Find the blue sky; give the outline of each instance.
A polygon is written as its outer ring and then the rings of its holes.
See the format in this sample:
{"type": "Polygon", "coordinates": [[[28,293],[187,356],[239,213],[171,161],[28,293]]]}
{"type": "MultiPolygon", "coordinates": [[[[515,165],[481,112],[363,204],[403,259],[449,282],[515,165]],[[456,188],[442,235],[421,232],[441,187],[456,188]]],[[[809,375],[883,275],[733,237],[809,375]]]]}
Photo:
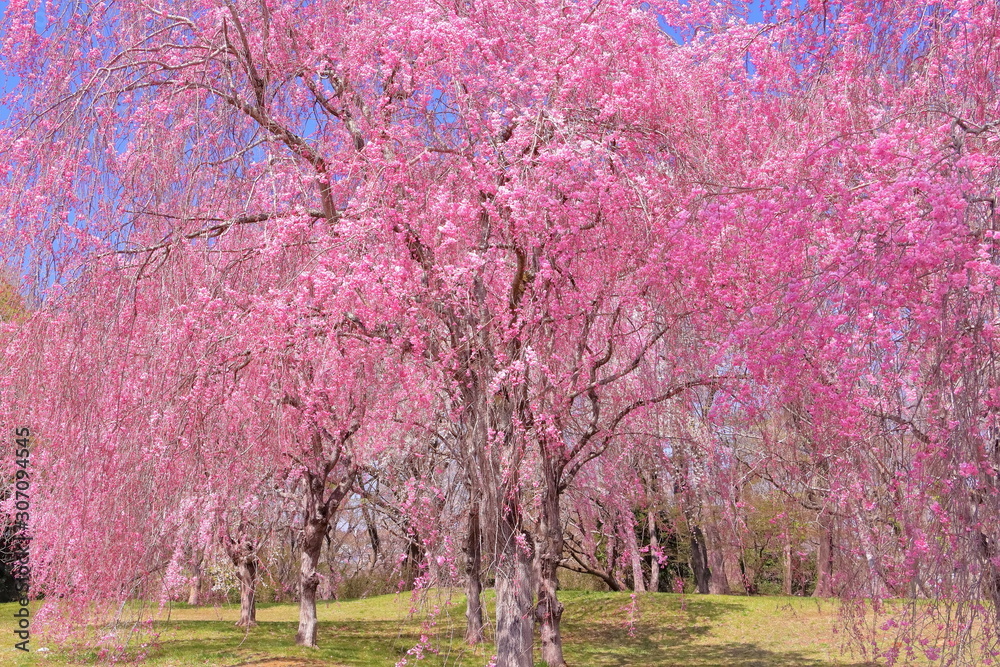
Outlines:
{"type": "MultiPolygon", "coordinates": [[[[0,73],[0,125],[9,119],[10,111],[3,98],[16,88],[18,82],[17,78],[0,73]]],[[[749,19],[753,22],[759,22],[763,20],[763,6],[765,1],[771,7],[773,0],[753,0],[748,3],[749,19]]],[[[661,20],[660,24],[666,33],[675,39],[680,38],[680,33],[668,26],[661,20]]],[[[0,0],[0,14],[5,13],[9,3],[8,0],[0,0]]],[[[59,2],[67,2],[70,0],[55,0],[59,2]]],[[[40,24],[39,29],[44,27],[40,24]]]]}
{"type": "MultiPolygon", "coordinates": [[[[753,0],[748,4],[749,12],[749,18],[751,22],[761,22],[763,19],[763,5],[768,0],[753,0]]],[[[4,74],[0,74],[0,97],[10,92],[12,88],[16,86],[17,80],[4,74]]],[[[661,27],[669,34],[677,40],[680,34],[661,21],[661,27]]],[[[9,110],[0,102],[0,122],[5,121],[9,116],[9,110]]],[[[6,12],[8,4],[8,0],[0,0],[0,13],[6,12]]],[[[769,5],[773,3],[768,2],[769,5]]]]}
{"type": "MultiPolygon", "coordinates": [[[[0,97],[5,95],[17,84],[16,80],[1,73],[0,74],[0,97]]],[[[6,121],[9,116],[9,111],[5,105],[0,104],[0,122],[6,121]]],[[[8,0],[0,0],[0,14],[6,11],[8,4],[8,0]]]]}

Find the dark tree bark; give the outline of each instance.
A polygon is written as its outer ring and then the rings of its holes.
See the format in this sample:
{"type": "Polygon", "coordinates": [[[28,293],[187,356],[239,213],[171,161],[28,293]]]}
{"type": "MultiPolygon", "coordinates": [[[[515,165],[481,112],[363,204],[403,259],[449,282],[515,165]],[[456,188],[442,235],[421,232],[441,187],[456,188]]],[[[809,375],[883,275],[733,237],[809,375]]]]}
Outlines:
{"type": "Polygon", "coordinates": [[[629,526],[627,534],[627,546],[629,553],[633,584],[633,591],[637,593],[644,593],[646,590],[642,565],[642,558],[639,549],[638,541],[636,536],[634,527],[629,526]]]}
{"type": "Polygon", "coordinates": [[[466,555],[466,590],[467,604],[466,617],[467,621],[466,634],[466,642],[471,645],[480,644],[484,639],[484,627],[483,610],[481,598],[482,586],[481,574],[482,570],[482,537],[480,523],[480,504],[477,500],[470,503],[465,551],[466,555]]]}
{"type": "Polygon", "coordinates": [[[381,542],[376,524],[374,520],[371,512],[367,503],[363,502],[361,506],[362,513],[370,540],[372,549],[372,569],[374,569],[380,556],[381,546],[381,542]]]}
{"type": "Polygon", "coordinates": [[[835,548],[833,539],[832,520],[829,516],[821,515],[820,520],[820,534],[819,547],[817,551],[817,578],[816,587],[813,593],[813,597],[827,598],[833,596],[833,577],[835,548]]]}
{"type": "Polygon", "coordinates": [[[658,550],[659,544],[655,512],[651,509],[648,513],[647,517],[648,527],[650,535],[650,577],[649,590],[652,592],[658,592],[659,588],[660,572],[660,567],[658,557],[658,550]]]}
{"type": "Polygon", "coordinates": [[[712,575],[708,561],[708,556],[704,537],[700,528],[697,524],[693,524],[690,529],[691,561],[692,568],[698,593],[707,595],[710,591],[709,585],[712,575]]]}
{"type": "Polygon", "coordinates": [[[404,561],[402,567],[402,572],[406,590],[413,590],[418,576],[425,558],[425,551],[419,534],[408,524],[407,536],[408,542],[404,561]]]}
{"type": "Polygon", "coordinates": [[[595,568],[587,564],[587,562],[581,558],[579,553],[571,551],[570,555],[575,562],[576,566],[563,565],[564,568],[574,572],[591,575],[601,580],[607,585],[609,590],[613,592],[621,592],[625,590],[625,585],[615,577],[613,572],[608,570],[595,568]]]}
{"type": "Polygon", "coordinates": [[[757,595],[757,587],[754,573],[747,570],[746,560],[741,556],[738,562],[741,580],[743,584],[745,595],[757,595]]]}

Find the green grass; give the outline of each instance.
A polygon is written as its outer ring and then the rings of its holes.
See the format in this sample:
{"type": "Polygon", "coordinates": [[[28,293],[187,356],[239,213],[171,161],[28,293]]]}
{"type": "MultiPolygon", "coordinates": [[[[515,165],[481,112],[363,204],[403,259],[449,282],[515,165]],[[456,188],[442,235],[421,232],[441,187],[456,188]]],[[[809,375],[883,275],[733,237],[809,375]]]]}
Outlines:
{"type": "MultiPolygon", "coordinates": [[[[841,654],[838,636],[833,632],[836,612],[835,602],[783,597],[688,596],[648,594],[637,596],[637,614],[629,632],[630,595],[564,590],[560,595],[566,606],[563,623],[566,660],[573,667],[677,666],[820,667],[863,664],[841,654]]],[[[258,626],[247,632],[234,626],[239,610],[233,606],[193,608],[176,604],[162,612],[155,626],[160,639],[146,665],[232,665],[281,658],[284,665],[392,666],[426,635],[431,650],[422,664],[438,667],[484,666],[492,653],[491,644],[472,649],[464,645],[464,598],[456,593],[435,590],[416,613],[411,615],[409,594],[320,604],[319,649],[311,650],[294,646],[298,610],[293,604],[265,604],[258,607],[258,626]]],[[[45,637],[32,636],[30,657],[13,649],[12,614],[17,605],[0,605],[0,665],[86,664],[95,662],[95,653],[79,654],[74,658],[56,648],[43,656],[35,651],[45,645],[45,637]]]]}

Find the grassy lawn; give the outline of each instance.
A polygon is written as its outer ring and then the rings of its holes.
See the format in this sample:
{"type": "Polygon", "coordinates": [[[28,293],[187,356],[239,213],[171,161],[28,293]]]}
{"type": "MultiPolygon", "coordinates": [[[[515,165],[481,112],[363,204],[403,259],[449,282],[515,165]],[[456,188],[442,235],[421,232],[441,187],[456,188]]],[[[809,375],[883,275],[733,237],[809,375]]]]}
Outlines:
{"type": "MultiPolygon", "coordinates": [[[[635,615],[631,614],[629,594],[564,591],[560,595],[566,606],[563,622],[566,661],[574,667],[672,666],[819,667],[863,664],[840,654],[838,636],[833,632],[836,610],[833,602],[784,597],[682,596],[671,594],[638,595],[635,615]]],[[[490,660],[491,644],[473,650],[464,645],[464,597],[437,590],[411,615],[409,594],[320,604],[319,650],[306,650],[293,645],[298,608],[290,604],[264,604],[258,610],[259,625],[247,632],[234,626],[239,608],[231,606],[193,608],[179,603],[165,609],[155,625],[160,641],[146,665],[234,665],[252,662],[275,667],[309,665],[392,666],[424,637],[426,666],[483,666],[490,660]]],[[[36,650],[45,645],[44,637],[32,635],[30,657],[13,648],[12,613],[17,605],[0,605],[0,665],[73,664],[70,658],[56,649],[41,655],[36,650]]],[[[94,662],[94,654],[75,657],[75,665],[94,662]]]]}

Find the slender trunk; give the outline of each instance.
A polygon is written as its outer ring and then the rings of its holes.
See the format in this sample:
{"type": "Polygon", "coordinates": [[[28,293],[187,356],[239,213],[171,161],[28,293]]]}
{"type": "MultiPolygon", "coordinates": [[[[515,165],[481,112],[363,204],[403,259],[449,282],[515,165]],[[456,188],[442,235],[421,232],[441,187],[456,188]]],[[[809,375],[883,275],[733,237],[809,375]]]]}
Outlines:
{"type": "Polygon", "coordinates": [[[299,621],[296,639],[298,645],[309,647],[316,647],[317,629],[317,617],[316,602],[319,579],[317,568],[328,525],[325,521],[317,521],[313,520],[307,522],[302,541],[299,584],[300,593],[299,608],[299,621]]]}
{"type": "Polygon", "coordinates": [[[563,547],[563,533],[560,512],[560,499],[558,484],[550,460],[546,457],[545,466],[546,486],[541,508],[539,527],[539,542],[537,556],[537,598],[536,615],[540,628],[542,658],[548,667],[566,667],[563,655],[560,624],[564,606],[557,598],[558,582],[558,566],[562,559],[563,547]]]}
{"type": "MultiPolygon", "coordinates": [[[[993,628],[1000,626],[1000,564],[997,559],[1000,548],[995,532],[992,536],[979,531],[981,555],[984,567],[984,582],[985,593],[992,600],[993,628]]],[[[990,429],[990,439],[992,443],[992,458],[994,465],[1000,462],[1000,433],[995,427],[990,429]]],[[[985,498],[976,496],[969,508],[969,518],[966,525],[975,522],[979,519],[979,509],[985,498]]],[[[1000,483],[996,475],[988,475],[986,487],[991,496],[995,496],[997,490],[1000,483]]]]}
{"type": "Polygon", "coordinates": [[[744,589],[744,593],[747,595],[757,595],[756,573],[751,569],[747,567],[745,558],[741,556],[739,562],[740,576],[744,589]]]}
{"type": "Polygon", "coordinates": [[[783,594],[788,596],[792,595],[792,589],[793,588],[792,573],[791,542],[786,529],[783,551],[783,594]]]}
{"type": "Polygon", "coordinates": [[[710,594],[730,595],[731,591],[728,577],[726,573],[726,558],[720,533],[714,521],[705,526],[705,546],[710,574],[708,585],[710,594]]]}
{"type": "Polygon", "coordinates": [[[607,549],[606,554],[607,572],[617,584],[618,588],[611,587],[618,592],[626,590],[625,582],[618,576],[620,571],[618,553],[618,536],[616,531],[610,531],[607,540],[607,549]]]}
{"type": "Polygon", "coordinates": [[[834,551],[833,534],[831,520],[827,517],[820,517],[820,523],[821,531],[817,556],[817,583],[812,597],[831,597],[833,593],[833,569],[834,551]]]}
{"type": "Polygon", "coordinates": [[[381,543],[376,524],[373,519],[372,514],[367,503],[363,502],[361,505],[362,514],[366,525],[372,549],[372,561],[371,568],[374,570],[379,560],[381,543]]]}
{"type": "Polygon", "coordinates": [[[532,647],[534,619],[532,605],[533,592],[531,566],[532,559],[530,537],[521,528],[521,510],[517,499],[508,496],[502,501],[501,516],[498,522],[499,560],[496,571],[496,640],[497,658],[496,667],[533,667],[532,647]]]}
{"type": "Polygon", "coordinates": [[[250,553],[236,559],[237,577],[240,583],[241,598],[240,619],[236,625],[240,627],[251,627],[256,625],[256,585],[258,565],[255,553],[250,553]]]}
{"type": "Polygon", "coordinates": [[[480,502],[471,502],[469,511],[466,550],[466,590],[467,604],[466,617],[467,621],[466,636],[466,642],[472,646],[481,643],[484,638],[484,629],[483,610],[481,598],[482,586],[481,576],[482,568],[482,552],[480,518],[480,502]]]}
{"type": "Polygon", "coordinates": [[[653,592],[658,592],[659,588],[659,559],[658,561],[659,549],[657,527],[654,510],[650,510],[648,514],[648,527],[650,535],[650,579],[649,590],[653,592]]]}
{"type": "Polygon", "coordinates": [[[203,573],[202,569],[203,555],[199,554],[192,562],[193,576],[189,585],[189,589],[188,604],[194,606],[200,605],[201,601],[201,591],[203,583],[203,573]]]}
{"type": "Polygon", "coordinates": [[[690,542],[691,546],[691,564],[698,593],[703,594],[709,593],[709,584],[711,577],[711,572],[709,568],[707,552],[704,537],[700,528],[696,523],[691,526],[690,542]]]}
{"type": "Polygon", "coordinates": [[[993,603],[992,608],[995,624],[1000,625],[1000,569],[995,564],[996,555],[998,551],[996,538],[992,538],[980,531],[980,554],[985,566],[984,569],[983,586],[986,594],[993,603]]]}
{"type": "Polygon", "coordinates": [[[629,552],[633,583],[633,591],[637,593],[644,593],[646,590],[644,582],[644,575],[642,567],[642,559],[639,550],[638,541],[635,534],[635,526],[631,524],[628,528],[627,539],[627,547],[629,552]]]}

